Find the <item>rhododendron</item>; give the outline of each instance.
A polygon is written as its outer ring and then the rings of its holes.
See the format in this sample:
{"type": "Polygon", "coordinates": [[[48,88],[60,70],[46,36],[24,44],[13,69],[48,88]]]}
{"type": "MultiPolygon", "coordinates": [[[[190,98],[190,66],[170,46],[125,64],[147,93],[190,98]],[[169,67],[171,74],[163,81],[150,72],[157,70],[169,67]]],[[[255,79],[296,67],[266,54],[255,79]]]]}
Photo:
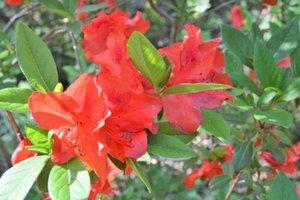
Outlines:
{"type": "Polygon", "coordinates": [[[243,14],[241,8],[238,6],[237,6],[231,9],[231,19],[230,19],[232,23],[235,27],[235,28],[240,29],[243,25],[245,23],[245,19],[243,18],[243,14]]]}
{"type": "Polygon", "coordinates": [[[226,145],[221,148],[223,148],[227,150],[227,153],[221,156],[222,160],[225,162],[232,162],[233,153],[233,149],[234,149],[233,145],[226,145]]]}
{"type": "Polygon", "coordinates": [[[272,6],[276,5],[278,0],[262,0],[262,3],[265,3],[272,6]]]}
{"type": "Polygon", "coordinates": [[[95,76],[85,74],[76,80],[64,93],[50,92],[46,94],[39,92],[34,92],[29,101],[29,107],[33,116],[41,127],[50,130],[54,132],[54,143],[52,159],[53,162],[59,164],[66,162],[71,158],[77,156],[97,174],[100,178],[102,186],[104,184],[107,176],[107,167],[106,150],[104,140],[94,131],[97,127],[101,127],[105,118],[110,114],[104,99],[98,95],[98,91],[94,83],[95,76]]]}
{"type": "Polygon", "coordinates": [[[290,56],[288,56],[281,61],[277,63],[277,66],[288,67],[292,66],[291,65],[290,60],[290,56]]]}
{"type": "Polygon", "coordinates": [[[271,153],[267,152],[263,152],[262,156],[265,161],[267,161],[271,168],[275,171],[281,171],[287,173],[293,173],[299,170],[298,169],[294,164],[296,162],[300,159],[299,155],[300,153],[300,142],[298,142],[297,145],[294,146],[295,151],[297,155],[294,155],[294,154],[290,148],[288,150],[287,148],[288,155],[286,158],[284,163],[282,164],[277,161],[272,155],[271,153]]]}
{"type": "Polygon", "coordinates": [[[24,1],[25,0],[5,0],[5,2],[9,5],[14,6],[22,4],[24,1]]]}
{"type": "Polygon", "coordinates": [[[33,145],[29,139],[27,138],[26,138],[21,141],[20,142],[18,146],[14,151],[11,158],[12,165],[15,165],[20,162],[27,159],[28,158],[32,157],[38,152],[36,151],[29,150],[24,147],[28,146],[32,146],[33,145]]]}
{"type": "Polygon", "coordinates": [[[182,182],[188,189],[192,189],[196,180],[199,178],[203,179],[204,180],[209,180],[209,181],[215,176],[221,174],[223,174],[223,171],[221,166],[219,162],[218,161],[214,161],[210,162],[208,160],[204,159],[203,162],[203,166],[202,164],[201,168],[195,170],[184,178],[182,182]]]}
{"type": "Polygon", "coordinates": [[[117,10],[117,11],[108,16],[104,12],[100,12],[98,17],[96,19],[92,20],[91,24],[82,26],[82,30],[84,34],[84,39],[81,44],[82,44],[84,48],[84,52],[87,59],[93,61],[93,56],[97,55],[107,49],[106,43],[108,35],[112,34],[116,34],[120,32],[124,33],[127,39],[129,38],[131,34],[135,31],[140,31],[138,32],[145,33],[149,29],[150,25],[148,21],[141,18],[142,13],[138,11],[135,17],[131,19],[129,17],[129,13],[123,12],[121,10],[117,10]]]}
{"type": "MultiPolygon", "coordinates": [[[[166,85],[168,87],[184,83],[217,83],[231,85],[231,81],[228,75],[219,73],[224,69],[224,54],[219,51],[217,47],[221,40],[217,40],[203,43],[200,29],[193,25],[189,24],[185,26],[189,35],[183,39],[185,41],[174,44],[169,47],[164,48],[159,50],[161,53],[166,55],[174,65],[172,69],[172,75],[166,85]]],[[[184,133],[194,133],[197,129],[203,120],[203,118],[200,107],[201,108],[213,109],[221,105],[226,98],[229,98],[232,102],[234,98],[223,90],[216,91],[210,90],[199,92],[186,94],[168,95],[163,96],[162,100],[162,104],[168,120],[173,127],[174,128],[184,133]]]]}

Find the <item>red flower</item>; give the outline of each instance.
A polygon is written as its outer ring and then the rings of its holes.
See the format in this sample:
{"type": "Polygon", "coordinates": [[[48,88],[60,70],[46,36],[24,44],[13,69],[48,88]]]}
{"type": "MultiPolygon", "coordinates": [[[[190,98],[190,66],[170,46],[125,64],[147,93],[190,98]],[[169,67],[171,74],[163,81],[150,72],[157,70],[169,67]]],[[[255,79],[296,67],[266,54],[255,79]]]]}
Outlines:
{"type": "Polygon", "coordinates": [[[291,65],[290,60],[290,56],[288,56],[281,61],[277,63],[277,66],[288,67],[292,66],[291,65]]]}
{"type": "Polygon", "coordinates": [[[98,91],[94,83],[94,76],[85,74],[81,76],[63,93],[50,92],[46,94],[39,92],[34,92],[29,101],[29,107],[33,116],[41,127],[46,129],[51,130],[55,133],[53,150],[52,161],[58,164],[64,163],[73,157],[77,156],[99,176],[102,184],[104,184],[107,176],[107,172],[106,145],[103,139],[94,131],[96,127],[101,127],[109,112],[105,100],[98,95],[98,91]]]}
{"type": "Polygon", "coordinates": [[[243,25],[245,22],[245,20],[243,18],[243,14],[241,8],[238,6],[237,6],[231,9],[231,19],[230,19],[232,23],[235,27],[235,28],[240,29],[243,25]]]}
{"type": "Polygon", "coordinates": [[[129,19],[129,13],[123,12],[121,10],[117,10],[117,11],[109,16],[107,16],[104,12],[100,12],[98,17],[93,20],[91,24],[82,26],[82,29],[84,33],[84,40],[81,42],[84,48],[84,52],[87,59],[93,61],[93,56],[98,54],[102,52],[107,49],[106,42],[109,34],[115,34],[120,32],[124,33],[127,39],[129,38],[131,34],[135,31],[140,31],[138,32],[144,33],[150,28],[150,24],[147,20],[141,19],[142,13],[138,11],[133,19],[129,19]]]}
{"type": "Polygon", "coordinates": [[[12,155],[11,160],[13,166],[22,161],[34,156],[37,152],[37,151],[28,150],[24,147],[27,146],[31,146],[33,145],[29,139],[27,138],[23,139],[25,140],[20,141],[19,145],[18,146],[14,151],[12,155]]]}
{"type": "Polygon", "coordinates": [[[193,172],[185,177],[182,182],[188,189],[192,189],[194,185],[194,182],[199,178],[210,181],[214,176],[221,174],[223,174],[223,171],[221,166],[218,161],[214,161],[210,163],[205,159],[204,158],[202,167],[193,171],[193,172]]]}
{"type": "Polygon", "coordinates": [[[233,153],[233,147],[234,149],[233,145],[226,145],[221,148],[223,148],[228,150],[229,151],[225,154],[221,156],[222,160],[225,162],[230,162],[232,161],[233,153]]]}
{"type": "Polygon", "coordinates": [[[5,0],[5,2],[9,5],[14,6],[22,4],[24,1],[25,0],[5,0]]]}
{"type": "MultiPolygon", "coordinates": [[[[224,54],[219,51],[217,47],[221,40],[212,41],[204,43],[203,42],[201,34],[201,30],[193,25],[187,24],[185,26],[189,36],[184,38],[184,42],[174,44],[169,47],[164,48],[159,50],[161,53],[166,55],[174,65],[172,69],[172,74],[166,86],[169,87],[184,83],[218,83],[232,85],[228,75],[219,73],[224,69],[224,54]]],[[[200,92],[175,95],[167,95],[162,97],[163,103],[162,103],[166,116],[170,123],[175,129],[185,133],[194,133],[202,122],[203,118],[200,108],[212,109],[221,105],[226,98],[229,98],[232,102],[234,98],[223,90],[214,91],[210,90],[200,92]]]]}
{"type": "Polygon", "coordinates": [[[265,3],[272,6],[276,5],[278,0],[262,0],[262,3],[265,3]]]}
{"type": "Polygon", "coordinates": [[[272,155],[272,154],[267,152],[263,152],[262,156],[265,161],[267,161],[271,168],[276,171],[281,171],[285,173],[293,173],[298,171],[298,168],[293,164],[296,162],[300,159],[299,155],[300,153],[300,143],[299,141],[295,147],[294,145],[294,148],[296,152],[297,155],[295,156],[290,148],[288,150],[287,148],[288,154],[288,155],[286,158],[284,163],[282,164],[277,161],[272,155]]]}

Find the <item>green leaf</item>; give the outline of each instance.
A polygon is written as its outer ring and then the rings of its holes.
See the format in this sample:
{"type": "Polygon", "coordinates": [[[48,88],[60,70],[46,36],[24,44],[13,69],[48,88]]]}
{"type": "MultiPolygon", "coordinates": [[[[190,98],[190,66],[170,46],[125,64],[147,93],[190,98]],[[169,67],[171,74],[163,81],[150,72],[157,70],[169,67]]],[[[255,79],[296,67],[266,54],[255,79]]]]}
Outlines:
{"type": "Polygon", "coordinates": [[[295,50],[291,53],[290,57],[291,67],[293,73],[295,77],[300,77],[300,58],[299,60],[300,56],[300,40],[298,40],[298,44],[295,50]]]}
{"type": "Polygon", "coordinates": [[[262,95],[259,99],[257,103],[257,107],[260,107],[268,103],[275,97],[276,93],[277,92],[272,91],[271,92],[267,92],[262,95]]]}
{"type": "Polygon", "coordinates": [[[166,95],[179,94],[191,93],[198,92],[206,90],[220,90],[233,88],[231,86],[222,84],[218,84],[202,83],[197,83],[195,84],[181,84],[173,86],[167,89],[162,95],[166,95]]]}
{"type": "Polygon", "coordinates": [[[105,3],[100,3],[98,4],[93,4],[84,6],[84,7],[77,12],[78,14],[84,12],[89,12],[96,11],[100,9],[107,8],[109,5],[105,3]]]}
{"type": "Polygon", "coordinates": [[[295,189],[295,187],[285,174],[281,172],[279,172],[279,173],[276,177],[271,187],[270,196],[272,199],[273,200],[298,200],[300,199],[295,189]]]}
{"type": "Polygon", "coordinates": [[[201,127],[213,135],[217,137],[221,140],[226,142],[229,141],[230,137],[230,131],[228,126],[226,122],[222,117],[211,110],[202,108],[201,110],[203,115],[204,119],[201,125],[201,127]]]}
{"type": "Polygon", "coordinates": [[[46,163],[49,158],[49,156],[35,156],[37,157],[32,157],[25,160],[17,164],[11,168],[6,171],[2,176],[0,180],[0,199],[7,200],[15,200],[20,199],[20,200],[25,198],[31,187],[42,170],[46,163]]]}
{"type": "Polygon", "coordinates": [[[273,124],[277,124],[282,126],[286,128],[289,128],[293,120],[293,118],[291,114],[284,110],[278,109],[267,109],[269,110],[258,111],[254,111],[253,113],[255,118],[258,120],[269,123],[273,124]]]}
{"type": "Polygon", "coordinates": [[[250,106],[244,101],[239,98],[236,98],[233,104],[232,102],[232,106],[233,105],[241,110],[246,111],[250,110],[251,108],[251,106],[250,106]]]}
{"type": "Polygon", "coordinates": [[[283,81],[283,72],[282,67],[277,67],[273,74],[271,78],[271,82],[270,85],[276,88],[281,88],[283,81]]]}
{"type": "Polygon", "coordinates": [[[238,72],[243,73],[244,73],[243,65],[239,58],[234,54],[228,50],[226,50],[224,56],[225,54],[224,62],[225,60],[225,69],[226,73],[238,72]]]}
{"type": "Polygon", "coordinates": [[[270,27],[270,30],[272,35],[276,32],[280,30],[281,27],[277,24],[272,22],[269,23],[270,27]]]}
{"type": "Polygon", "coordinates": [[[274,33],[267,43],[267,47],[273,51],[274,55],[273,56],[276,62],[277,63],[282,60],[289,55],[294,51],[298,44],[299,36],[299,29],[298,20],[294,19],[287,24],[287,25],[283,27],[279,30],[274,33]]]}
{"type": "Polygon", "coordinates": [[[232,135],[239,140],[243,141],[244,139],[244,138],[240,130],[236,128],[232,127],[230,127],[231,135],[232,135]]]}
{"type": "Polygon", "coordinates": [[[234,123],[238,122],[240,123],[244,123],[246,122],[243,115],[242,114],[238,112],[233,112],[235,113],[223,113],[219,114],[227,121],[230,122],[234,122],[234,123]]]}
{"type": "Polygon", "coordinates": [[[236,55],[238,56],[242,63],[246,65],[251,68],[252,68],[252,63],[250,58],[253,56],[254,46],[252,42],[240,31],[230,26],[223,24],[222,23],[221,28],[222,37],[225,47],[227,48],[236,55]]]}
{"type": "Polygon", "coordinates": [[[258,171],[264,172],[274,175],[276,175],[276,172],[271,168],[267,166],[262,166],[258,168],[258,171]]]}
{"type": "Polygon", "coordinates": [[[283,95],[277,100],[280,101],[290,101],[300,97],[300,89],[299,91],[300,85],[300,77],[299,77],[297,78],[296,78],[287,83],[283,89],[283,95]]]}
{"type": "Polygon", "coordinates": [[[270,197],[265,194],[261,194],[261,200],[272,200],[271,197],[270,197]]]}
{"type": "Polygon", "coordinates": [[[33,92],[32,90],[24,88],[7,88],[0,90],[0,108],[11,111],[18,112],[26,113],[30,113],[30,111],[28,107],[28,100],[31,95],[33,92]]]}
{"type": "Polygon", "coordinates": [[[246,170],[244,171],[245,181],[248,188],[251,188],[253,184],[253,181],[251,173],[248,171],[246,170]]]}
{"type": "Polygon", "coordinates": [[[251,30],[250,35],[250,39],[253,43],[254,44],[258,41],[262,43],[264,43],[262,31],[259,29],[258,25],[254,22],[252,22],[251,30]]]}
{"type": "Polygon", "coordinates": [[[172,127],[168,122],[161,122],[163,123],[159,123],[159,128],[158,133],[163,134],[165,134],[171,136],[180,140],[185,143],[188,143],[192,141],[198,134],[198,132],[197,132],[190,134],[184,134],[179,131],[177,131],[174,129],[172,127]]]}
{"type": "Polygon", "coordinates": [[[50,158],[48,161],[41,172],[37,178],[36,183],[37,181],[37,186],[41,191],[48,192],[48,181],[50,172],[54,165],[52,161],[51,160],[50,158]]]}
{"type": "Polygon", "coordinates": [[[165,86],[167,83],[171,75],[172,71],[172,67],[173,65],[169,60],[167,56],[163,55],[162,57],[165,63],[166,67],[165,75],[164,76],[162,81],[160,85],[161,88],[165,86]]]}
{"type": "Polygon", "coordinates": [[[127,44],[129,57],[130,57],[132,61],[135,66],[145,77],[154,87],[157,93],[158,93],[160,84],[163,80],[165,74],[166,68],[165,62],[159,53],[156,49],[148,40],[144,35],[139,32],[134,32],[129,39],[127,44]]]}
{"type": "Polygon", "coordinates": [[[224,162],[222,165],[222,169],[224,173],[224,174],[231,175],[229,176],[233,177],[235,171],[234,168],[233,163],[229,162],[224,162]]]}
{"type": "Polygon", "coordinates": [[[137,163],[131,158],[126,158],[126,160],[127,162],[135,173],[141,180],[147,188],[150,194],[152,191],[152,189],[150,184],[146,177],[139,167],[137,163]]]}
{"type": "Polygon", "coordinates": [[[272,130],[272,132],[279,140],[285,144],[292,146],[292,142],[291,139],[288,134],[282,131],[278,130],[272,130]]]}
{"type": "Polygon", "coordinates": [[[0,42],[1,44],[1,40],[7,43],[8,41],[8,39],[6,34],[1,28],[0,31],[0,42]]]}
{"type": "Polygon", "coordinates": [[[253,149],[252,142],[245,142],[235,147],[232,162],[233,160],[234,167],[236,171],[239,171],[245,168],[250,164],[253,152],[253,149]]]}
{"type": "Polygon", "coordinates": [[[233,72],[229,74],[230,78],[237,81],[238,82],[245,87],[258,96],[261,96],[262,93],[261,92],[257,85],[247,76],[245,74],[237,72],[233,72]]]}
{"type": "Polygon", "coordinates": [[[117,159],[113,157],[109,154],[107,154],[109,158],[117,168],[123,171],[123,169],[124,171],[126,167],[126,163],[124,163],[117,159]]]}
{"type": "Polygon", "coordinates": [[[79,158],[75,158],[64,164],[60,165],[55,165],[52,169],[49,176],[48,186],[49,194],[53,200],[58,200],[65,199],[72,200],[87,199],[89,195],[90,191],[90,179],[89,174],[82,163],[79,158]]]}
{"type": "Polygon", "coordinates": [[[64,11],[65,10],[67,11],[69,16],[73,16],[73,15],[76,10],[78,6],[78,1],[76,0],[63,0],[62,3],[64,7],[64,11]]]}
{"type": "Polygon", "coordinates": [[[40,38],[31,30],[23,23],[19,23],[17,30],[17,41],[16,45],[18,62],[24,75],[26,76],[27,80],[31,83],[33,87],[40,91],[45,92],[53,91],[55,87],[58,82],[58,76],[56,66],[53,58],[50,51],[40,38]]]}
{"type": "Polygon", "coordinates": [[[49,131],[45,129],[43,129],[37,126],[29,124],[26,124],[26,126],[25,131],[28,138],[33,144],[39,144],[48,147],[48,133],[49,131]]]}
{"type": "Polygon", "coordinates": [[[258,42],[257,42],[255,46],[253,62],[255,73],[256,71],[257,76],[261,83],[265,88],[270,86],[274,86],[271,83],[272,77],[277,67],[274,59],[271,53],[262,43],[258,42]]]}
{"type": "Polygon", "coordinates": [[[81,26],[85,24],[84,23],[80,21],[72,21],[74,22],[70,22],[66,23],[67,29],[72,32],[76,34],[76,35],[80,35],[82,33],[81,26]]]}
{"type": "Polygon", "coordinates": [[[220,175],[218,175],[213,178],[209,183],[209,185],[210,189],[215,190],[219,189],[227,185],[232,179],[232,177],[228,175],[224,174],[220,175]]]}
{"type": "Polygon", "coordinates": [[[29,150],[36,151],[46,154],[50,153],[50,152],[49,148],[44,146],[45,145],[41,145],[37,144],[39,145],[26,146],[25,148],[29,150]]]}
{"type": "Polygon", "coordinates": [[[63,5],[60,1],[56,0],[50,0],[52,1],[46,0],[38,0],[42,5],[46,6],[46,8],[57,13],[58,14],[64,17],[68,17],[68,13],[65,9],[63,5]]]}
{"type": "Polygon", "coordinates": [[[195,157],[196,155],[194,151],[188,146],[177,138],[164,134],[159,133],[155,134],[156,135],[150,133],[149,135],[148,133],[148,143],[147,150],[149,153],[153,153],[153,154],[168,158],[182,158],[195,157]]]}

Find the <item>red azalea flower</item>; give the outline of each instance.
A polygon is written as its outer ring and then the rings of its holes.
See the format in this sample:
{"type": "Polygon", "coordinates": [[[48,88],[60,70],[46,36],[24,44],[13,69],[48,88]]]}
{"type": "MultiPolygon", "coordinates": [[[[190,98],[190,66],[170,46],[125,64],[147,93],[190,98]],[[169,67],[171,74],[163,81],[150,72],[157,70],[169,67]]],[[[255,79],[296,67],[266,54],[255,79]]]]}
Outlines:
{"type": "MultiPolygon", "coordinates": [[[[174,44],[169,47],[164,48],[159,50],[161,53],[166,55],[174,65],[172,69],[172,74],[166,86],[169,87],[184,83],[217,83],[231,85],[231,81],[228,75],[219,73],[224,69],[224,54],[219,51],[217,47],[221,40],[212,41],[204,43],[203,42],[200,29],[193,25],[187,24],[185,26],[189,36],[184,38],[184,42],[174,44]]],[[[211,90],[201,92],[175,95],[167,95],[162,98],[163,103],[162,103],[166,116],[173,128],[184,133],[194,133],[202,122],[203,118],[200,107],[201,108],[213,109],[221,105],[226,98],[229,98],[232,102],[234,97],[223,90],[215,91],[211,90]]]]}
{"type": "Polygon", "coordinates": [[[221,148],[223,148],[228,150],[229,151],[225,154],[221,156],[222,160],[225,162],[230,162],[232,161],[233,153],[233,147],[234,149],[233,145],[226,145],[221,148]]]}
{"type": "Polygon", "coordinates": [[[50,92],[46,94],[39,92],[34,92],[32,96],[29,99],[29,107],[33,116],[41,127],[55,132],[52,161],[58,164],[64,163],[73,157],[77,156],[97,174],[100,178],[102,186],[103,184],[104,186],[107,175],[106,145],[103,139],[94,131],[96,127],[101,127],[108,114],[107,106],[105,100],[98,95],[98,91],[94,83],[95,76],[85,74],[81,76],[63,93],[50,92]]]}
{"type": "Polygon", "coordinates": [[[193,172],[185,177],[182,182],[188,189],[192,189],[196,180],[199,178],[210,181],[214,176],[221,174],[223,174],[223,171],[221,166],[218,161],[214,161],[210,163],[205,159],[204,158],[202,167],[193,171],[193,172]]]}
{"type": "Polygon", "coordinates": [[[295,188],[300,198],[300,187],[297,187],[295,188]]]}
{"type": "Polygon", "coordinates": [[[38,151],[34,151],[26,149],[25,146],[31,146],[33,145],[29,139],[27,138],[26,138],[21,141],[20,142],[18,146],[14,151],[12,155],[11,160],[13,166],[22,161],[34,156],[37,152],[38,151]]]}
{"type": "Polygon", "coordinates": [[[286,67],[290,67],[291,65],[290,60],[290,56],[288,56],[281,61],[277,63],[277,68],[279,66],[286,67]]]}
{"type": "Polygon", "coordinates": [[[108,16],[104,12],[100,12],[98,17],[96,19],[92,20],[91,24],[82,26],[82,29],[84,33],[84,40],[81,42],[84,48],[84,52],[87,59],[93,61],[93,56],[98,54],[102,52],[107,49],[106,42],[107,38],[109,34],[115,34],[119,32],[123,32],[128,40],[131,34],[135,31],[140,31],[138,32],[145,33],[149,29],[150,25],[149,21],[145,20],[141,18],[142,13],[138,11],[133,19],[129,19],[129,13],[123,12],[120,9],[108,16]]]}
{"type": "Polygon", "coordinates": [[[293,173],[298,171],[298,168],[293,164],[296,162],[300,159],[299,155],[300,153],[300,143],[299,141],[295,147],[294,145],[294,148],[296,152],[297,155],[295,156],[290,148],[288,150],[287,148],[288,154],[288,155],[286,158],[284,163],[282,164],[277,161],[272,155],[271,153],[267,152],[263,152],[262,156],[265,161],[267,161],[271,168],[275,171],[281,171],[285,173],[293,173]]]}
{"type": "Polygon", "coordinates": [[[14,6],[22,4],[24,1],[25,0],[5,0],[5,2],[9,5],[14,6]]]}
{"type": "Polygon", "coordinates": [[[243,25],[245,22],[245,20],[243,18],[243,14],[241,8],[238,6],[237,6],[231,9],[231,19],[230,19],[232,23],[235,27],[235,28],[240,29],[243,25]]]}
{"type": "Polygon", "coordinates": [[[262,0],[262,3],[265,3],[272,6],[276,5],[278,0],[262,0]]]}

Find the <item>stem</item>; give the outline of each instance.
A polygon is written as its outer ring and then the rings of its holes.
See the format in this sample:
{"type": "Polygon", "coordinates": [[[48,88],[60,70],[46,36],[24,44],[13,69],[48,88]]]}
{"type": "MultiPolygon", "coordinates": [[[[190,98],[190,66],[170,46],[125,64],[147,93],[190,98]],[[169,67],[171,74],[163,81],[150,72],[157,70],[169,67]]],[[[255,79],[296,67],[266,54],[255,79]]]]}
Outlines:
{"type": "Polygon", "coordinates": [[[4,143],[0,135],[0,152],[2,155],[4,159],[5,163],[7,167],[7,168],[11,168],[12,166],[11,162],[10,155],[4,145],[4,143]]]}
{"type": "Polygon", "coordinates": [[[20,141],[22,141],[24,139],[21,133],[20,129],[12,115],[10,111],[5,110],[5,111],[10,122],[12,126],[15,131],[16,134],[20,141]]]}
{"type": "Polygon", "coordinates": [[[80,74],[83,74],[83,71],[80,61],[79,53],[77,48],[76,41],[74,33],[70,32],[71,40],[72,38],[73,49],[75,53],[76,58],[76,62],[79,68],[80,74]]]}
{"type": "Polygon", "coordinates": [[[156,6],[153,1],[154,0],[149,0],[147,1],[151,4],[150,5],[154,11],[164,18],[165,18],[168,23],[173,26],[175,25],[174,22],[175,22],[173,18],[163,10],[159,9],[161,8],[156,7],[156,6]]]}
{"type": "Polygon", "coordinates": [[[294,115],[300,111],[300,109],[298,109],[294,111],[290,114],[293,115],[294,115]]]}
{"type": "Polygon", "coordinates": [[[235,181],[234,179],[233,183],[229,189],[229,190],[224,200],[228,200],[230,196],[233,191],[233,190],[237,183],[242,173],[241,170],[237,175],[235,181]]]}

